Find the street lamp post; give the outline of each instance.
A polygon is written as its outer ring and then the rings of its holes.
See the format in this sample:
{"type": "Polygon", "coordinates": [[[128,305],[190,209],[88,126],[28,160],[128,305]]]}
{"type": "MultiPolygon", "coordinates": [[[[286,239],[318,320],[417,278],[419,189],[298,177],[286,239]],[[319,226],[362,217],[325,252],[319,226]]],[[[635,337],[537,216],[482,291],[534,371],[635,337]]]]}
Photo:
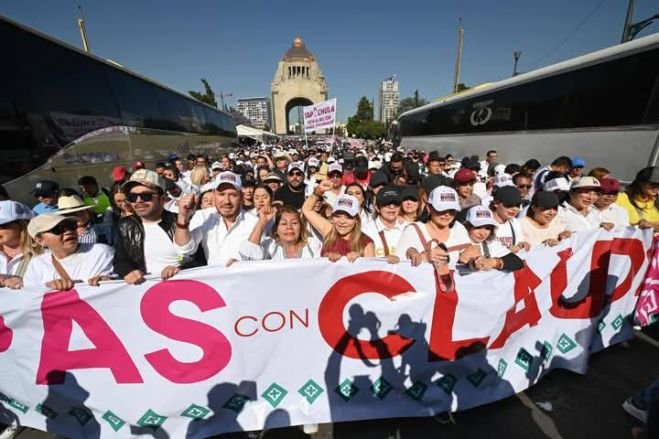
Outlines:
{"type": "Polygon", "coordinates": [[[512,54],[514,55],[514,66],[512,75],[513,77],[517,75],[518,74],[517,69],[519,59],[521,56],[522,52],[520,51],[516,51],[512,54]]]}

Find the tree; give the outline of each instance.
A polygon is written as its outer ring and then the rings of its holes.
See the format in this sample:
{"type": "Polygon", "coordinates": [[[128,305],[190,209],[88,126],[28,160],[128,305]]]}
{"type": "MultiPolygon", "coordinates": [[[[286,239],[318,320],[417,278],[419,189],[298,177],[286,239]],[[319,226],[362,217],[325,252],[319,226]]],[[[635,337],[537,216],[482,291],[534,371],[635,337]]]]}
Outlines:
{"type": "Polygon", "coordinates": [[[346,129],[350,135],[364,139],[372,139],[381,138],[386,135],[386,128],[379,122],[374,120],[374,114],[373,106],[369,100],[365,97],[362,97],[358,103],[356,115],[348,118],[346,129]]]}
{"type": "Polygon", "coordinates": [[[201,102],[205,103],[214,107],[217,108],[218,106],[215,98],[215,94],[207,80],[202,78],[201,81],[204,87],[204,91],[203,93],[192,90],[188,91],[189,95],[201,102]]]}
{"type": "Polygon", "coordinates": [[[424,105],[428,104],[428,100],[421,98],[417,88],[414,93],[412,97],[407,97],[401,100],[399,104],[398,115],[399,115],[405,112],[424,105]]]}

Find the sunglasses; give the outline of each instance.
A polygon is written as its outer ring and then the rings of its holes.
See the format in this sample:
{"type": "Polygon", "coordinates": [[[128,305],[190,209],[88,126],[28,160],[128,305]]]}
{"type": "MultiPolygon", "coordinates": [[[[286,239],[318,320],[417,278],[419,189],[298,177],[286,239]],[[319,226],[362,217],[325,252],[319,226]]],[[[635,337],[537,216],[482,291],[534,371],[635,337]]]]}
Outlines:
{"type": "Polygon", "coordinates": [[[143,202],[151,202],[154,196],[158,196],[158,194],[154,192],[143,192],[141,193],[130,193],[126,195],[126,200],[131,203],[133,203],[137,202],[139,197],[143,202]]]}
{"type": "Polygon", "coordinates": [[[72,221],[63,221],[51,229],[46,232],[49,233],[60,236],[61,235],[68,231],[75,231],[77,227],[76,223],[72,221]]]}
{"type": "Polygon", "coordinates": [[[503,207],[506,208],[520,208],[520,204],[510,204],[502,203],[503,207]]]}
{"type": "Polygon", "coordinates": [[[529,189],[533,186],[530,184],[526,185],[517,185],[516,187],[520,189],[529,189]]]}
{"type": "Polygon", "coordinates": [[[301,172],[297,171],[294,171],[287,174],[290,176],[298,177],[302,177],[305,175],[301,172]]]}

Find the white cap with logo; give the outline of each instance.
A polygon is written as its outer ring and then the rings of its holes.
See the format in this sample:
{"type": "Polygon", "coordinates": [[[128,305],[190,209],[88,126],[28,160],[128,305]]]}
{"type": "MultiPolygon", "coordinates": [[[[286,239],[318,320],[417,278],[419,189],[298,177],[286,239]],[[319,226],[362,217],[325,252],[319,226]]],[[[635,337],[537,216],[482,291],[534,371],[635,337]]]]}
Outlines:
{"type": "Polygon", "coordinates": [[[338,163],[332,163],[328,166],[328,170],[327,173],[329,174],[334,172],[338,172],[342,174],[343,174],[343,167],[338,163]]]}
{"type": "Polygon", "coordinates": [[[450,210],[461,211],[457,193],[454,189],[447,186],[439,186],[432,190],[428,199],[428,203],[432,206],[434,210],[440,212],[450,210]]]}
{"type": "Polygon", "coordinates": [[[470,224],[475,227],[480,227],[488,225],[492,226],[496,225],[493,215],[490,209],[480,205],[478,205],[470,208],[467,213],[466,221],[470,224]]]}
{"type": "Polygon", "coordinates": [[[511,175],[506,173],[500,173],[495,176],[494,185],[494,186],[498,187],[511,186],[515,186],[511,175]]]}
{"type": "Polygon", "coordinates": [[[7,224],[14,221],[21,220],[30,220],[34,215],[31,209],[26,204],[11,200],[0,201],[0,225],[7,224]]]}
{"type": "Polygon", "coordinates": [[[360,208],[358,199],[352,195],[342,194],[336,198],[333,208],[333,213],[342,212],[347,214],[352,217],[355,217],[359,214],[360,208]]]}
{"type": "Polygon", "coordinates": [[[240,191],[242,188],[242,184],[240,176],[230,171],[226,171],[219,173],[215,179],[215,190],[219,189],[221,185],[232,185],[235,189],[240,191]]]}

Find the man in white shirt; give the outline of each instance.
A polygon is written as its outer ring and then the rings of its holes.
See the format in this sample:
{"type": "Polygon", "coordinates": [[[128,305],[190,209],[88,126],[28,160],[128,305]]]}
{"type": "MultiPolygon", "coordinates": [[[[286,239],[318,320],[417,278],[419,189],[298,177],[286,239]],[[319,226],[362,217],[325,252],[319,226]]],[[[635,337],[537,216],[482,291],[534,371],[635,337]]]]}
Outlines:
{"type": "Polygon", "coordinates": [[[241,259],[240,248],[243,241],[247,240],[258,220],[257,216],[244,213],[241,209],[242,203],[242,186],[240,177],[232,172],[226,171],[219,174],[215,181],[214,197],[215,209],[210,208],[198,211],[189,219],[194,204],[192,196],[185,196],[179,204],[179,211],[174,242],[178,251],[181,256],[188,256],[194,254],[201,245],[209,265],[222,265],[226,266],[241,259]]]}
{"type": "Polygon", "coordinates": [[[387,257],[396,255],[396,247],[404,228],[407,224],[399,218],[401,206],[401,195],[397,187],[389,186],[381,189],[376,196],[376,210],[378,214],[376,220],[363,224],[362,231],[366,234],[373,240],[375,248],[375,253],[377,257],[387,257]]]}

